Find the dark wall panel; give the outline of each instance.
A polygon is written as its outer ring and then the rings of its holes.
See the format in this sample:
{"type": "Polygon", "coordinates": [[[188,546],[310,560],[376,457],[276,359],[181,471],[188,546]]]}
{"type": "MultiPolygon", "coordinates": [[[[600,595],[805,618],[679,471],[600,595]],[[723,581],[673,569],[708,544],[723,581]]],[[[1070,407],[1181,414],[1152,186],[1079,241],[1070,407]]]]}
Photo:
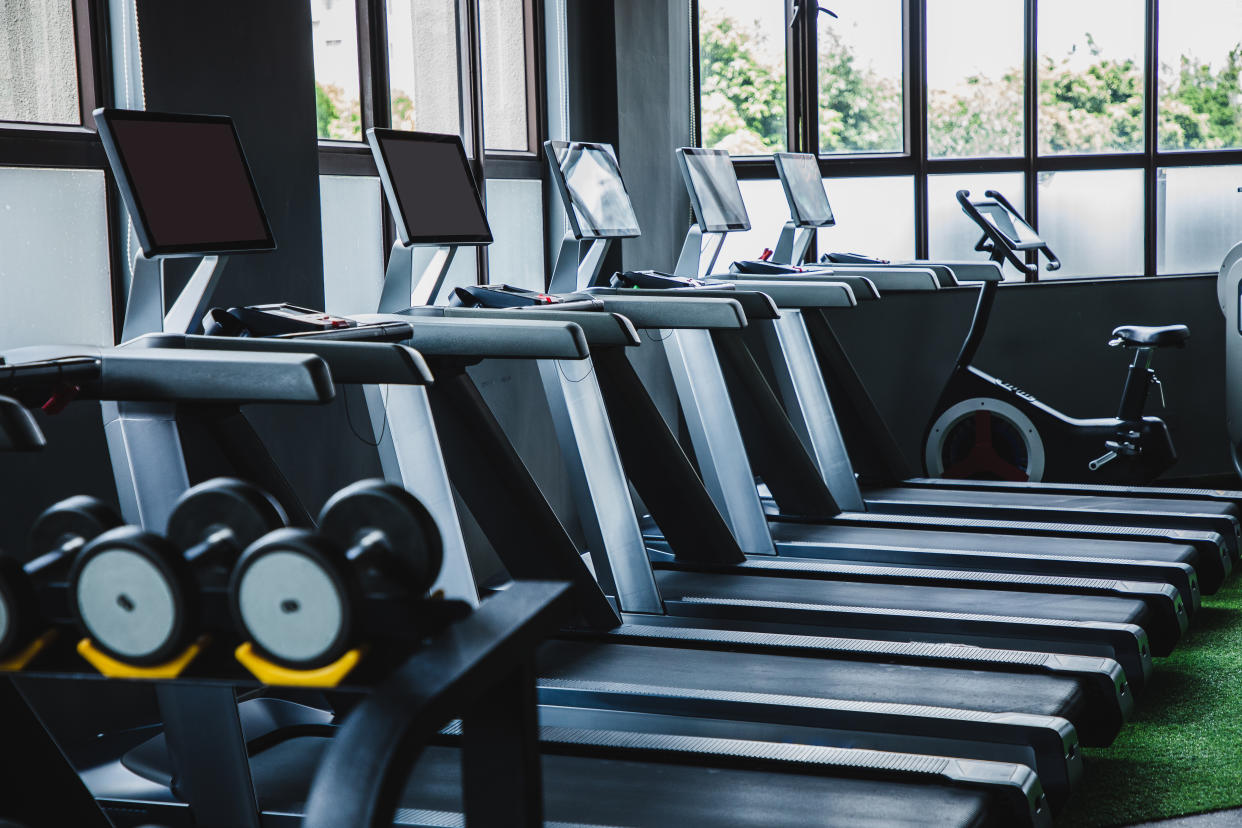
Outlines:
{"type": "MultiPolygon", "coordinates": [[[[975,363],[981,368],[1015,384],[1071,416],[1113,416],[1120,397],[1127,357],[1106,343],[1117,324],[1187,323],[1193,335],[1187,349],[1158,351],[1153,365],[1164,385],[1169,408],[1161,412],[1158,394],[1153,393],[1148,412],[1167,418],[1181,457],[1169,477],[1224,474],[1230,471],[1224,423],[1223,323],[1211,277],[1004,285],[999,292],[991,326],[975,363]]],[[[831,313],[831,321],[875,401],[916,469],[921,467],[921,434],[969,323],[976,293],[972,288],[930,294],[907,294],[831,313]]]]}

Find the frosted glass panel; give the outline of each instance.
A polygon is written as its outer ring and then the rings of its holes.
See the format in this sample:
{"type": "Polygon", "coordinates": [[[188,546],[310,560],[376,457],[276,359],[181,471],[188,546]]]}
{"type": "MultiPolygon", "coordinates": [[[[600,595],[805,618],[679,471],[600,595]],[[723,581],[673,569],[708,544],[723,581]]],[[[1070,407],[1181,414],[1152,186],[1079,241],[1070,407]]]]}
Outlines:
{"type": "Polygon", "coordinates": [[[478,284],[478,247],[460,247],[457,252],[434,305],[446,305],[455,287],[474,285],[478,284]]]}
{"type": "MultiPolygon", "coordinates": [[[[1024,176],[1020,173],[992,173],[984,174],[930,175],[928,188],[929,250],[930,258],[949,260],[985,260],[988,256],[973,249],[982,234],[978,227],[962,210],[955,197],[956,192],[961,189],[970,190],[972,199],[983,198],[986,191],[990,189],[999,191],[1021,211],[1025,198],[1024,176]]],[[[1023,278],[1013,267],[1005,267],[1005,278],[1019,280],[1023,278]]]]}
{"type": "Polygon", "coordinates": [[[895,261],[912,259],[915,253],[914,232],[914,185],[911,177],[825,179],[825,184],[837,223],[835,227],[821,229],[818,233],[818,248],[820,252],[854,252],[895,261]]]}
{"type": "Polygon", "coordinates": [[[324,271],[325,311],[343,315],[376,312],[382,286],[384,261],[380,184],[378,178],[355,176],[320,176],[320,189],[324,271]]]}
{"type": "Polygon", "coordinates": [[[69,170],[0,168],[0,285],[4,288],[0,305],[0,348],[67,343],[106,346],[113,344],[112,303],[103,172],[94,170],[69,170]]]}
{"type": "Polygon", "coordinates": [[[1158,274],[1217,273],[1225,255],[1242,237],[1242,193],[1237,192],[1242,183],[1242,166],[1214,166],[1160,169],[1157,185],[1158,234],[1157,239],[1158,274]]]}
{"type": "Polygon", "coordinates": [[[486,181],[487,211],[494,239],[489,249],[489,282],[504,283],[535,290],[544,290],[546,271],[544,258],[543,203],[543,189],[541,181],[496,179],[486,181]]]}
{"type": "Polygon", "coordinates": [[[781,229],[790,216],[787,202],[779,180],[741,180],[740,187],[752,227],[751,231],[728,234],[717,264],[717,271],[725,271],[734,260],[758,259],[766,248],[775,248],[781,229]]]}
{"type": "Polygon", "coordinates": [[[1144,253],[1143,174],[1142,170],[1111,170],[1039,173],[1039,218],[1038,231],[1064,263],[1062,269],[1053,273],[1044,270],[1042,260],[1040,279],[1062,278],[1076,276],[1134,276],[1142,274],[1144,253]]]}

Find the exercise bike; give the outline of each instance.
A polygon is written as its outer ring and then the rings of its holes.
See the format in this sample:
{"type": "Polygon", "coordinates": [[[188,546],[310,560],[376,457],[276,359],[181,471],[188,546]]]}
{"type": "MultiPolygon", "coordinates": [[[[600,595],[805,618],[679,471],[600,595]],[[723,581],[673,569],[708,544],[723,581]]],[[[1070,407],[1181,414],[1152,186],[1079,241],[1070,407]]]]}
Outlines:
{"type": "MultiPolygon", "coordinates": [[[[1116,417],[1079,419],[1064,414],[1008,382],[985,373],[972,364],[987,329],[1000,278],[982,282],[971,326],[924,434],[924,461],[927,474],[937,477],[1015,481],[1049,481],[1112,484],[1139,484],[1151,481],[1176,462],[1176,454],[1167,425],[1161,418],[1142,415],[1152,385],[1161,385],[1150,365],[1155,349],[1184,346],[1190,331],[1185,325],[1150,327],[1128,325],[1115,328],[1108,345],[1133,351],[1116,417]]],[[[984,232],[975,247],[1003,267],[1007,261],[1028,276],[1038,273],[1038,254],[1044,254],[1049,272],[1061,268],[1059,259],[1002,194],[988,189],[983,200],[971,201],[969,191],[961,190],[955,195],[963,210],[984,232]],[[1037,263],[1027,264],[1026,253],[1034,251],[1037,263]]]]}

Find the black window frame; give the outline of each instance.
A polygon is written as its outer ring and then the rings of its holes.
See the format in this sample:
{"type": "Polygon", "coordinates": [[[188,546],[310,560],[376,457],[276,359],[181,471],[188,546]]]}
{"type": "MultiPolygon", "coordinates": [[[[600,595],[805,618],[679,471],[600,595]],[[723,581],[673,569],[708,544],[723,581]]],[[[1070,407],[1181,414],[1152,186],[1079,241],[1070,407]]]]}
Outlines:
{"type": "MultiPolygon", "coordinates": [[[[821,155],[818,131],[819,113],[817,3],[801,0],[792,26],[787,25],[787,142],[790,151],[816,154],[823,177],[913,177],[914,186],[914,234],[916,258],[927,258],[929,251],[928,177],[956,173],[1023,173],[1025,185],[1024,211],[1029,222],[1038,229],[1039,209],[1038,177],[1040,173],[1082,170],[1140,170],[1144,176],[1144,238],[1143,273],[1069,278],[1075,281],[1109,281],[1130,276],[1171,277],[1202,274],[1158,274],[1158,176],[1161,169],[1199,166],[1242,165],[1242,148],[1211,150],[1162,150],[1159,146],[1159,26],[1160,0],[1145,0],[1144,87],[1144,144],[1142,152],[1040,155],[1038,145],[1038,0],[1023,0],[1024,136],[1022,156],[974,158],[928,158],[926,0],[902,0],[902,42],[904,91],[903,122],[906,148],[901,153],[821,155]]],[[[691,125],[696,146],[702,143],[699,46],[699,0],[690,0],[692,18],[691,71],[693,79],[691,125]]],[[[777,176],[771,156],[738,156],[734,162],[740,179],[771,179],[777,176]]],[[[1038,275],[1027,274],[1026,281],[1038,281],[1038,275]]]]}
{"type": "MultiPolygon", "coordinates": [[[[539,151],[546,132],[546,95],[544,41],[540,0],[522,0],[524,10],[528,151],[489,150],[484,147],[480,14],[478,0],[456,0],[461,22],[461,74],[468,110],[462,114],[467,128],[464,138],[473,171],[486,204],[485,181],[492,178],[542,181],[546,214],[548,176],[539,151]]],[[[387,0],[355,0],[359,66],[361,131],[374,127],[391,128],[390,92],[391,79],[388,55],[387,0]]],[[[365,141],[319,140],[319,175],[378,177],[378,171],[365,141]]],[[[385,263],[398,234],[389,206],[380,195],[385,263]]],[[[477,282],[488,283],[488,247],[477,247],[477,282]]],[[[545,267],[549,260],[545,251],[545,267]]]]}

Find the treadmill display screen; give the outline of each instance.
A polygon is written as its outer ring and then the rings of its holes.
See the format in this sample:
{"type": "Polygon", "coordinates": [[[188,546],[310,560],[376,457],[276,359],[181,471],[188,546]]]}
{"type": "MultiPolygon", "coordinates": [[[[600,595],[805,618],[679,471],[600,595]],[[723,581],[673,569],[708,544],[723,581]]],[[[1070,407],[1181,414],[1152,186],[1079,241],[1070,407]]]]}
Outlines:
{"type": "Polygon", "coordinates": [[[565,202],[575,237],[580,239],[637,237],[641,232],[612,148],[605,144],[550,141],[545,144],[554,178],[565,202]]]}
{"type": "Polygon", "coordinates": [[[121,110],[97,110],[96,121],[105,152],[134,222],[145,255],[188,255],[273,249],[276,245],[232,119],[222,116],[180,115],[121,110]]]}
{"type": "Polygon", "coordinates": [[[697,222],[704,232],[719,233],[750,229],[750,222],[731,159],[727,151],[695,148],[681,148],[678,154],[697,222]]]}
{"type": "Polygon", "coordinates": [[[982,201],[975,205],[982,216],[1006,238],[1014,248],[1019,248],[1043,245],[1042,240],[1034,229],[1021,218],[1013,214],[997,201],[982,201]]]}
{"type": "Polygon", "coordinates": [[[789,204],[793,220],[799,227],[830,227],[835,225],[835,218],[829,202],[816,157],[810,154],[778,153],[774,155],[778,173],[789,204]]]}
{"type": "Polygon", "coordinates": [[[403,244],[442,245],[484,245],[492,242],[492,234],[460,136],[397,131],[386,129],[370,129],[367,134],[390,206],[393,211],[403,244]]]}

